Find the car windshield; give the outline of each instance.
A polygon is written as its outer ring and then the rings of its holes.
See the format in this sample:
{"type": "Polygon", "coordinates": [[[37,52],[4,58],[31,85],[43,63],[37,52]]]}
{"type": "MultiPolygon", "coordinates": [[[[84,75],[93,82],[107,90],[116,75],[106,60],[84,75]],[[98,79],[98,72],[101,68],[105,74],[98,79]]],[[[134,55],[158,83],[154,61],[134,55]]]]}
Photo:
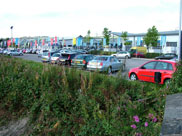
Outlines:
{"type": "Polygon", "coordinates": [[[94,60],[107,61],[108,57],[97,57],[95,58],[94,59],[94,60]]]}
{"type": "Polygon", "coordinates": [[[69,54],[63,54],[62,53],[61,58],[68,58],[69,54]]]}
{"type": "Polygon", "coordinates": [[[61,55],[59,54],[53,54],[52,58],[53,57],[59,57],[61,55]]]}

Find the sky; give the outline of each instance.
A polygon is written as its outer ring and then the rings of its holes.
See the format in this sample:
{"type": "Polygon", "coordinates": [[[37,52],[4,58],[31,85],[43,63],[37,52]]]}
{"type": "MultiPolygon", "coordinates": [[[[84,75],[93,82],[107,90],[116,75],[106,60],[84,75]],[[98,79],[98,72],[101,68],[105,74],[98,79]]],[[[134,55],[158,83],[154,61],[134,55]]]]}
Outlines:
{"type": "Polygon", "coordinates": [[[56,36],[61,37],[76,37],[80,35],[86,36],[89,29],[91,32],[91,36],[101,36],[104,28],[108,28],[111,32],[121,32],[126,31],[129,33],[140,33],[147,32],[148,28],[150,28],[155,25],[158,31],[166,31],[177,30],[179,27],[179,18],[180,0],[64,0],[66,1],[60,0],[2,0],[0,8],[0,38],[4,38],[11,37],[11,31],[10,27],[13,26],[13,37],[36,36],[48,36],[52,37],[56,36]]]}

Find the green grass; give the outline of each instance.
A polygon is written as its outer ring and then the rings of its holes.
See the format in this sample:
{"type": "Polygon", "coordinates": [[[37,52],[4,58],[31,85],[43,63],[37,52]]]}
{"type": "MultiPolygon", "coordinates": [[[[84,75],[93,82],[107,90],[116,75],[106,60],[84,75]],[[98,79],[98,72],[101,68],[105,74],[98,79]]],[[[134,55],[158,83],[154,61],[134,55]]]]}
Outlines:
{"type": "MultiPolygon", "coordinates": [[[[22,116],[29,116],[31,119],[31,123],[33,127],[31,131],[32,135],[77,135],[81,136],[90,135],[96,136],[134,135],[137,133],[141,133],[144,135],[159,135],[164,112],[165,99],[167,94],[172,94],[170,87],[166,89],[166,87],[160,85],[148,83],[127,81],[121,77],[113,77],[102,74],[96,72],[92,73],[86,72],[80,70],[67,68],[58,66],[53,66],[45,64],[8,57],[4,57],[0,56],[0,102],[1,112],[5,113],[0,118],[1,126],[6,121],[2,118],[9,117],[5,119],[7,120],[16,119],[22,116]],[[152,119],[148,117],[149,113],[153,114],[153,118],[157,117],[157,122],[152,122],[152,119]],[[140,118],[140,122],[135,122],[133,118],[136,114],[140,118]],[[130,126],[134,123],[138,129],[134,129],[130,126]],[[148,127],[143,126],[145,122],[149,123],[148,127]]],[[[178,84],[175,85],[177,89],[178,84]]],[[[172,86],[174,83],[172,80],[172,86]]]]}

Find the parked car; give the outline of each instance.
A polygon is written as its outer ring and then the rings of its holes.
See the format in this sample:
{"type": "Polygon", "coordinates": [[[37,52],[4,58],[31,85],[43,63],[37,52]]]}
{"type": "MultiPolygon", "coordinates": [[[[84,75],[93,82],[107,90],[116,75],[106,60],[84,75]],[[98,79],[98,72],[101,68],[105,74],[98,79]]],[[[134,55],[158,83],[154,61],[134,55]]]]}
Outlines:
{"type": "Polygon", "coordinates": [[[113,56],[114,56],[118,58],[130,58],[131,56],[129,52],[125,51],[121,51],[115,54],[110,55],[113,56]]]}
{"type": "Polygon", "coordinates": [[[174,53],[167,53],[162,55],[154,58],[157,60],[162,59],[168,60],[172,59],[176,57],[177,59],[178,56],[174,53]]]}
{"type": "Polygon", "coordinates": [[[22,51],[14,50],[9,50],[7,53],[7,55],[12,56],[18,56],[23,55],[23,52],[22,51]]]}
{"type": "Polygon", "coordinates": [[[94,55],[88,54],[79,54],[81,55],[77,55],[73,60],[72,58],[71,65],[71,66],[80,68],[84,69],[88,68],[87,67],[88,62],[94,58],[94,55]]]}
{"type": "Polygon", "coordinates": [[[53,64],[57,64],[59,60],[59,57],[62,55],[59,53],[55,53],[51,56],[50,61],[50,63],[53,64]]]}
{"type": "Polygon", "coordinates": [[[49,62],[50,60],[50,52],[46,51],[48,52],[43,52],[42,56],[41,57],[42,59],[40,60],[44,63],[45,62],[49,62]]]}
{"type": "Polygon", "coordinates": [[[145,57],[144,53],[140,52],[136,52],[138,53],[133,53],[132,57],[142,58],[146,58],[145,57]]]}
{"type": "Polygon", "coordinates": [[[58,64],[61,65],[67,65],[71,66],[71,60],[77,55],[79,54],[77,53],[72,52],[68,53],[62,53],[60,57],[59,58],[58,64]]]}
{"type": "Polygon", "coordinates": [[[139,67],[131,69],[128,74],[130,80],[136,80],[145,81],[149,82],[162,84],[167,83],[169,83],[170,79],[171,79],[173,74],[176,70],[176,65],[178,64],[174,61],[166,60],[151,60],[153,61],[148,61],[148,62],[144,64],[139,67]]]}
{"type": "Polygon", "coordinates": [[[117,58],[113,56],[108,56],[105,55],[101,56],[96,56],[93,60],[89,61],[87,65],[87,69],[93,71],[91,70],[97,71],[97,70],[101,72],[108,72],[106,73],[110,74],[115,71],[117,71],[123,68],[123,62],[118,60],[117,58]]]}

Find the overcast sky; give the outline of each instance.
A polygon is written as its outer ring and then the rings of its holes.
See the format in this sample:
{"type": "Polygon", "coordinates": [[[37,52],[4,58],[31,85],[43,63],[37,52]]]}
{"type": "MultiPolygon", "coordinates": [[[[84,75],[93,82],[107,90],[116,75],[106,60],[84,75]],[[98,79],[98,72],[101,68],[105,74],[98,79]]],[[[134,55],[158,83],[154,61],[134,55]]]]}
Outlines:
{"type": "Polygon", "coordinates": [[[90,29],[92,36],[101,35],[104,28],[105,27],[114,32],[119,32],[126,31],[129,33],[138,33],[147,32],[147,29],[155,25],[159,31],[167,31],[174,30],[178,29],[179,25],[179,10],[180,0],[64,0],[66,1],[60,0],[2,0],[0,8],[0,38],[11,37],[11,33],[10,26],[14,26],[13,31],[13,37],[32,36],[42,36],[75,37],[80,35],[85,36],[90,29]]]}

